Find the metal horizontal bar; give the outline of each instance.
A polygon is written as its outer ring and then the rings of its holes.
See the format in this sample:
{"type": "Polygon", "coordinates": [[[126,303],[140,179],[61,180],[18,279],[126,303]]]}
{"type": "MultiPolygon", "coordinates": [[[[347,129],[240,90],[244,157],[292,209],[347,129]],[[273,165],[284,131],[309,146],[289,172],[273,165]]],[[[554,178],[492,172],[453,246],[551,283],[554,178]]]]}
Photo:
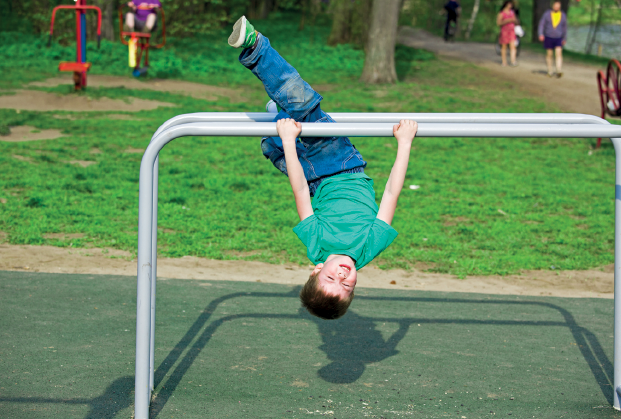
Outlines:
{"type": "MultiPolygon", "coordinates": [[[[435,123],[419,123],[417,137],[477,137],[507,138],[520,137],[543,138],[572,138],[621,137],[621,126],[612,125],[572,124],[484,124],[462,123],[445,124],[435,123]]],[[[235,123],[218,122],[208,123],[188,123],[171,127],[159,134],[156,138],[173,136],[176,138],[186,136],[218,136],[253,137],[278,136],[275,123],[259,123],[255,122],[235,123]]],[[[393,123],[302,123],[301,137],[327,137],[336,136],[359,137],[393,137],[393,123]]]]}
{"type": "MultiPolygon", "coordinates": [[[[606,121],[596,116],[583,114],[557,114],[553,113],[541,114],[526,113],[518,114],[468,113],[458,113],[454,114],[446,113],[337,113],[328,114],[338,123],[397,123],[402,119],[410,119],[422,123],[473,123],[550,124],[557,123],[580,124],[606,124],[606,121]]],[[[277,114],[264,112],[219,112],[215,113],[205,112],[180,115],[170,119],[160,126],[153,138],[164,130],[173,126],[189,123],[208,122],[272,122],[277,114]]]]}
{"type": "MultiPolygon", "coordinates": [[[[161,149],[169,142],[177,138],[187,136],[225,136],[244,137],[277,136],[276,124],[272,122],[275,115],[267,113],[197,113],[178,116],[165,122],[154,135],[144,154],[140,169],[138,249],[136,355],[135,418],[148,418],[151,387],[149,376],[153,371],[153,365],[157,232],[157,194],[158,170],[157,157],[161,149]]],[[[424,114],[405,113],[385,114],[344,114],[336,113],[331,115],[337,124],[303,124],[302,136],[391,137],[393,124],[402,119],[413,119],[420,123],[418,137],[518,137],[579,138],[610,137],[616,151],[621,149],[621,126],[610,125],[606,120],[589,115],[569,114],[424,114]]],[[[621,380],[621,362],[617,362],[621,348],[621,267],[618,262],[621,258],[621,222],[621,166],[617,162],[616,170],[615,245],[615,265],[614,388],[619,389],[621,380]]],[[[619,391],[616,390],[613,402],[615,409],[619,409],[619,391]]]]}

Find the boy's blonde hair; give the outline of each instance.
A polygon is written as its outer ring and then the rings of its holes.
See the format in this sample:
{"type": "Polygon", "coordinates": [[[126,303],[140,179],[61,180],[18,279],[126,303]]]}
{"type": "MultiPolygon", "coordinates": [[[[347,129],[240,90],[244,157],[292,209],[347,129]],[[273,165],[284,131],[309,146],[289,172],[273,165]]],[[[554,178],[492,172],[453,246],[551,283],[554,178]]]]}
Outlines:
{"type": "Polygon", "coordinates": [[[327,295],[318,283],[318,277],[319,271],[315,274],[311,274],[308,280],[300,292],[300,298],[303,307],[307,309],[310,314],[328,320],[337,319],[343,316],[346,312],[354,297],[354,291],[346,298],[342,299],[338,296],[331,295],[327,295]]]}

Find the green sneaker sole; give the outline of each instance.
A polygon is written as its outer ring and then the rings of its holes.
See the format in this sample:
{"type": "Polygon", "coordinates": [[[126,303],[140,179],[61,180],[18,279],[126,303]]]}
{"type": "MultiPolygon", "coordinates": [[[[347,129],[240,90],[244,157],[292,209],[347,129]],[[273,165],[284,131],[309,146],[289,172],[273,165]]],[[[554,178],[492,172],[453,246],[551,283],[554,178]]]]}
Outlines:
{"type": "Polygon", "coordinates": [[[248,21],[243,15],[234,25],[233,30],[231,34],[228,39],[228,44],[235,48],[247,48],[253,46],[256,41],[256,33],[253,26],[248,21]]]}

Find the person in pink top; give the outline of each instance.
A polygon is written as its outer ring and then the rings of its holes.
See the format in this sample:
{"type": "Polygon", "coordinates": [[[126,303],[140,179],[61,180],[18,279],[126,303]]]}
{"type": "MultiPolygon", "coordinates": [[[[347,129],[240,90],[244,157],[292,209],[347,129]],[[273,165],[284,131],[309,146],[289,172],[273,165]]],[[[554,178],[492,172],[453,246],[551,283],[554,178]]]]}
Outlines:
{"type": "Polygon", "coordinates": [[[501,28],[499,40],[501,47],[501,52],[502,66],[507,66],[506,54],[507,46],[508,44],[510,51],[510,66],[517,66],[516,57],[516,43],[515,26],[518,21],[513,9],[514,7],[513,1],[507,0],[503,4],[499,13],[497,16],[497,25],[501,28]]]}
{"type": "Polygon", "coordinates": [[[161,4],[159,0],[133,0],[128,3],[128,5],[132,10],[131,12],[127,13],[125,22],[130,32],[146,32],[150,33],[153,29],[156,23],[157,15],[155,9],[161,8],[161,4]]]}

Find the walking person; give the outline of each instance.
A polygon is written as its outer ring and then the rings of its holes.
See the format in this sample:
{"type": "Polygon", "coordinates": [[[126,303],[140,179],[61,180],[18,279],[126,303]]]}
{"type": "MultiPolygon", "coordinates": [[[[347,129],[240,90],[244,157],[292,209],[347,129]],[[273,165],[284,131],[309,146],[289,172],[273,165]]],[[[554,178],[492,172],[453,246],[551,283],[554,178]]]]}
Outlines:
{"type": "Polygon", "coordinates": [[[455,34],[457,27],[457,22],[458,18],[461,13],[461,7],[458,1],[450,0],[443,6],[447,14],[447,19],[445,24],[444,39],[447,43],[455,34]]]}
{"type": "Polygon", "coordinates": [[[552,9],[545,13],[540,20],[538,30],[539,40],[543,42],[547,53],[546,59],[548,70],[548,77],[556,76],[558,78],[562,77],[562,65],[563,61],[562,54],[563,47],[566,43],[567,27],[567,19],[566,15],[561,9],[561,1],[555,0],[552,5],[552,9]],[[553,72],[553,60],[555,54],[555,58],[556,72],[553,72]]]}
{"type": "Polygon", "coordinates": [[[499,39],[499,43],[501,46],[501,52],[502,66],[507,66],[506,52],[508,45],[510,52],[510,65],[513,67],[517,66],[516,57],[517,56],[516,49],[516,41],[515,26],[517,22],[517,18],[513,9],[514,5],[512,0],[505,0],[497,17],[496,23],[501,29],[499,39]]]}

